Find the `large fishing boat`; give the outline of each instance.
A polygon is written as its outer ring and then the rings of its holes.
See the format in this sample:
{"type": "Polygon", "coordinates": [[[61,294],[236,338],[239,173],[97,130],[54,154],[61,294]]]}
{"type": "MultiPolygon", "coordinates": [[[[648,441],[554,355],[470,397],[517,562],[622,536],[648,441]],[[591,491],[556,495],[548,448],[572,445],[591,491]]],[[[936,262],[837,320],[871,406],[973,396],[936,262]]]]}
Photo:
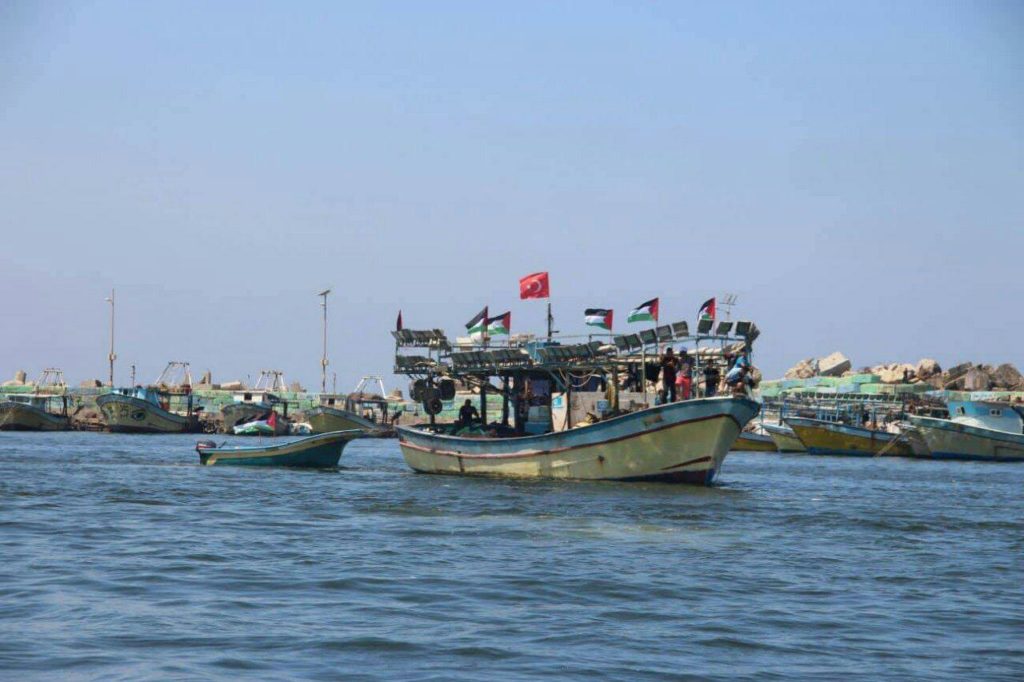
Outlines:
{"type": "Polygon", "coordinates": [[[1024,461],[1024,419],[1020,407],[1003,402],[975,401],[950,401],[949,406],[950,420],[922,416],[908,415],[914,431],[924,442],[931,457],[943,459],[1015,461],[1024,461]]]}
{"type": "Polygon", "coordinates": [[[67,387],[60,369],[49,368],[44,370],[40,378],[34,385],[32,393],[11,393],[0,398],[0,430],[45,431],[54,431],[67,430],[69,426],[67,387]]]}
{"type": "Polygon", "coordinates": [[[714,479],[741,431],[758,413],[759,404],[746,396],[703,397],[656,405],[645,389],[661,348],[676,344],[693,344],[693,375],[700,376],[701,364],[723,363],[727,351],[748,354],[758,333],[753,323],[737,322],[737,336],[729,335],[733,322],[721,323],[716,334],[710,334],[710,320],[692,337],[685,321],[636,334],[567,345],[552,340],[538,341],[529,336],[510,341],[506,348],[454,349],[441,330],[396,330],[396,372],[422,380],[419,396],[432,424],[398,427],[401,451],[410,468],[423,473],[588,480],[680,482],[707,485],[714,479]],[[439,383],[455,380],[479,394],[479,424],[440,425],[432,418],[444,408],[439,383]],[[573,403],[585,397],[580,387],[596,383],[605,387],[596,412],[577,420],[573,403]],[[641,405],[623,405],[619,399],[620,389],[638,382],[644,387],[641,405]],[[502,399],[501,417],[493,422],[487,420],[487,394],[499,394],[502,399]],[[426,348],[427,356],[401,354],[403,349],[426,348]],[[562,410],[565,415],[556,428],[552,407],[562,410]]]}
{"type": "Polygon", "coordinates": [[[96,401],[108,430],[113,432],[132,433],[186,433],[200,431],[198,416],[193,408],[193,396],[191,390],[191,378],[188,363],[180,362],[170,362],[153,386],[143,387],[116,388],[98,397],[96,401]]]}
{"type": "Polygon", "coordinates": [[[870,456],[885,454],[895,456],[909,456],[913,454],[908,444],[897,434],[882,430],[842,423],[809,418],[791,416],[785,418],[785,422],[794,432],[806,449],[809,454],[821,455],[870,456]]]}

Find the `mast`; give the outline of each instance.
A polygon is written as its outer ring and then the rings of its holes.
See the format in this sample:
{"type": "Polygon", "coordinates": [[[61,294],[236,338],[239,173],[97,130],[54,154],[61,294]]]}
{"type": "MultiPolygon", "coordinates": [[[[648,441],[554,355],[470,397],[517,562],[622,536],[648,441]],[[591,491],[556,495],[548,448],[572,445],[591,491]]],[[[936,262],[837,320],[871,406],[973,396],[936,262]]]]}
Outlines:
{"type": "Polygon", "coordinates": [[[114,383],[114,363],[116,358],[115,349],[115,290],[112,288],[110,296],[106,300],[110,305],[110,348],[108,356],[109,366],[109,386],[113,389],[114,383]]]}
{"type": "Polygon", "coordinates": [[[327,296],[332,292],[329,288],[317,294],[323,299],[321,303],[323,310],[323,347],[321,363],[322,377],[321,392],[326,393],[328,359],[327,358],[327,296]]]}

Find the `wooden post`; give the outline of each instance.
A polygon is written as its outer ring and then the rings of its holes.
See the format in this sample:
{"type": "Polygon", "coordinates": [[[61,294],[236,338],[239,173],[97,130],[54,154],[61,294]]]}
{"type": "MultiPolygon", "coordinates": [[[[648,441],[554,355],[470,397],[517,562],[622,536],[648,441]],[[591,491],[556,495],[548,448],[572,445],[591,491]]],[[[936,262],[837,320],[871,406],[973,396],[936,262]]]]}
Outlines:
{"type": "Polygon", "coordinates": [[[482,426],[486,428],[487,420],[486,406],[487,402],[487,387],[489,384],[485,375],[480,390],[480,415],[482,426]]]}
{"type": "Polygon", "coordinates": [[[502,423],[505,427],[509,427],[509,377],[507,373],[502,376],[503,382],[503,394],[502,417],[502,423]]]}

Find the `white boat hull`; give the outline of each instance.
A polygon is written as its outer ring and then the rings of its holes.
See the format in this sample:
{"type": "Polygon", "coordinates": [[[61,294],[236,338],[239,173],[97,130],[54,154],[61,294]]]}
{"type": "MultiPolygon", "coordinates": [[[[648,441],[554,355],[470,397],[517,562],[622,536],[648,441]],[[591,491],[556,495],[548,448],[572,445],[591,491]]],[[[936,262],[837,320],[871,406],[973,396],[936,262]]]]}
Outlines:
{"type": "Polygon", "coordinates": [[[463,475],[588,480],[636,481],[641,480],[709,484],[720,470],[726,456],[742,429],[758,413],[759,405],[748,399],[723,397],[688,401],[655,407],[579,428],[537,436],[513,438],[469,438],[440,435],[407,427],[398,427],[402,452],[409,466],[418,472],[463,475]]]}
{"type": "Polygon", "coordinates": [[[1024,461],[1024,435],[953,422],[949,420],[912,416],[910,418],[915,430],[924,441],[932,457],[938,459],[984,460],[995,461],[1024,461]]]}

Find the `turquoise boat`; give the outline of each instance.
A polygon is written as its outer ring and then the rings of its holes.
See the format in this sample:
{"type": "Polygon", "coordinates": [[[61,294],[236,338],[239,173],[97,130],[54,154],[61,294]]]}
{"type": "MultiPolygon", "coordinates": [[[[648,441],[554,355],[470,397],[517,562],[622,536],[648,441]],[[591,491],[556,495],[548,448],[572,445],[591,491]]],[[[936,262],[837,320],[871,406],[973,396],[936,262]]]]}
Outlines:
{"type": "Polygon", "coordinates": [[[214,442],[206,440],[197,443],[196,450],[200,458],[200,464],[206,466],[269,466],[303,468],[329,468],[336,467],[346,444],[363,433],[359,428],[316,435],[284,443],[262,446],[217,446],[214,442]]]}

